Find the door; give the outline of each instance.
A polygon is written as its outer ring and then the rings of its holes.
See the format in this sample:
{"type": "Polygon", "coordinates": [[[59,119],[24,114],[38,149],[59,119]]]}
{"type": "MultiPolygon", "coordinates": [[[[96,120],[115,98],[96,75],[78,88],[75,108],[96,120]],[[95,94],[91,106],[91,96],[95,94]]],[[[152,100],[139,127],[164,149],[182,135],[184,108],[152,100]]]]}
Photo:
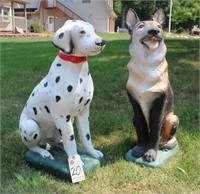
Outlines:
{"type": "Polygon", "coordinates": [[[48,31],[50,32],[54,32],[54,16],[48,16],[48,31]]]}

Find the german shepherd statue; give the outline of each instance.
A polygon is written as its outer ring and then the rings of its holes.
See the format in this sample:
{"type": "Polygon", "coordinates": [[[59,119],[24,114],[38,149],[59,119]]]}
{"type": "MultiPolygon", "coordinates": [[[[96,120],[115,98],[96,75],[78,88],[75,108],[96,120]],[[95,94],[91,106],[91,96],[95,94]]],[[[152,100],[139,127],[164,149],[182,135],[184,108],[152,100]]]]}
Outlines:
{"type": "Polygon", "coordinates": [[[162,9],[158,9],[153,17],[153,21],[140,21],[135,11],[131,9],[129,9],[126,15],[126,25],[128,30],[131,35],[131,42],[129,47],[129,51],[131,58],[128,64],[129,76],[126,88],[127,88],[127,92],[134,111],[133,123],[136,129],[138,141],[136,146],[132,152],[132,156],[137,157],[143,157],[145,161],[150,162],[156,161],[155,160],[159,149],[165,150],[172,149],[177,145],[177,141],[174,135],[179,124],[179,119],[173,112],[173,92],[169,81],[168,72],[168,64],[165,57],[167,49],[164,40],[164,35],[162,27],[164,20],[164,13],[162,9]]]}

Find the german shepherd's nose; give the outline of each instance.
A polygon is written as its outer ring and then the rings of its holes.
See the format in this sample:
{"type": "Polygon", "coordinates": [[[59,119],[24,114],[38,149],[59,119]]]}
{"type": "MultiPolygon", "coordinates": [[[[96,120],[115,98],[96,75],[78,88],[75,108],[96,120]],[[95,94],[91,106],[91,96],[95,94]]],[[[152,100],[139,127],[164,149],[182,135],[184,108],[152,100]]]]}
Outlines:
{"type": "Polygon", "coordinates": [[[148,34],[155,36],[155,35],[159,33],[159,30],[157,29],[150,29],[149,31],[148,29],[148,34]]]}

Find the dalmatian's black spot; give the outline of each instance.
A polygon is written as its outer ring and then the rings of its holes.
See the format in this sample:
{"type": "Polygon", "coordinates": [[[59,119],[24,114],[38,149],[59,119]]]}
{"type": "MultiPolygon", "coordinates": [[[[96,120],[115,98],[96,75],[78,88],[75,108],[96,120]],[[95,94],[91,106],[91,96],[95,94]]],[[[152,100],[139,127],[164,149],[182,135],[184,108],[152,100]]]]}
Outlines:
{"type": "Polygon", "coordinates": [[[43,107],[46,109],[47,113],[50,113],[50,111],[48,107],[46,106],[43,107]]]}
{"type": "Polygon", "coordinates": [[[83,98],[82,96],[79,100],[79,104],[82,102],[83,98]]]}
{"type": "Polygon", "coordinates": [[[60,136],[62,136],[62,130],[60,129],[58,129],[60,136]]]}
{"type": "Polygon", "coordinates": [[[59,39],[62,39],[64,35],[63,31],[60,35],[59,33],[59,37],[58,35],[59,39]]]}
{"type": "Polygon", "coordinates": [[[80,84],[81,84],[83,80],[82,79],[81,77],[80,79],[80,84]]]}
{"type": "Polygon", "coordinates": [[[86,136],[87,140],[90,140],[90,134],[87,134],[86,136]]]}
{"type": "Polygon", "coordinates": [[[74,135],[71,135],[70,138],[71,141],[75,140],[74,139],[74,135]]]}
{"type": "Polygon", "coordinates": [[[70,115],[67,115],[66,118],[66,122],[69,122],[70,118],[70,115]]]}
{"type": "Polygon", "coordinates": [[[48,86],[48,82],[47,81],[44,85],[44,87],[47,87],[48,86]]]}
{"type": "Polygon", "coordinates": [[[35,134],[33,138],[33,139],[37,139],[38,135],[39,134],[35,134]]]}
{"type": "Polygon", "coordinates": [[[90,101],[90,99],[88,99],[84,105],[85,107],[90,101]]]}
{"type": "Polygon", "coordinates": [[[61,98],[60,96],[56,96],[56,102],[58,102],[62,99],[61,98]]]}
{"type": "Polygon", "coordinates": [[[33,108],[34,114],[37,115],[37,110],[34,106],[33,108]]]}
{"type": "Polygon", "coordinates": [[[70,84],[67,88],[68,92],[71,92],[73,88],[70,84]]]}
{"type": "Polygon", "coordinates": [[[24,138],[24,139],[27,143],[27,138],[25,137],[24,138]]]}
{"type": "Polygon", "coordinates": [[[88,70],[88,75],[89,77],[90,73],[88,70]]]}
{"type": "Polygon", "coordinates": [[[55,80],[56,83],[58,83],[60,79],[60,76],[57,76],[55,80]]]}
{"type": "Polygon", "coordinates": [[[36,94],[33,92],[32,95],[32,97],[36,94]]]}
{"type": "Polygon", "coordinates": [[[59,62],[57,65],[58,67],[62,66],[59,62]]]}

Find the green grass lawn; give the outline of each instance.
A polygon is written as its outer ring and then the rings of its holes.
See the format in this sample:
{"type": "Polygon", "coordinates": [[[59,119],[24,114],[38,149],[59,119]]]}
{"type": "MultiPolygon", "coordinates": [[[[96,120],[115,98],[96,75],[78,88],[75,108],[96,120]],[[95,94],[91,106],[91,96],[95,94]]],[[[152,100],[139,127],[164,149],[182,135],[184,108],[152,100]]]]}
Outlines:
{"type": "Polygon", "coordinates": [[[199,166],[199,152],[200,148],[199,137],[199,119],[198,115],[199,107],[199,91],[198,87],[199,79],[199,39],[173,39],[169,38],[165,40],[168,49],[167,58],[169,65],[169,74],[175,97],[175,113],[180,117],[180,126],[176,136],[180,145],[180,150],[175,157],[161,168],[157,169],[142,167],[138,165],[124,160],[124,156],[127,151],[134,146],[137,140],[135,130],[131,123],[132,113],[132,107],[128,100],[125,88],[128,76],[127,65],[130,57],[128,52],[129,40],[129,35],[125,34],[100,34],[107,42],[106,48],[100,55],[89,58],[90,70],[94,82],[95,90],[93,100],[91,104],[90,115],[91,132],[94,146],[102,151],[105,156],[105,162],[103,166],[95,170],[86,176],[86,180],[80,183],[74,185],[68,181],[59,179],[47,173],[38,171],[28,166],[23,156],[28,149],[21,142],[18,126],[19,118],[22,109],[35,85],[47,74],[48,70],[58,51],[52,44],[50,37],[24,38],[0,38],[1,62],[1,172],[1,193],[88,193],[92,194],[115,193],[178,193],[198,193],[200,187],[199,166]]]}

